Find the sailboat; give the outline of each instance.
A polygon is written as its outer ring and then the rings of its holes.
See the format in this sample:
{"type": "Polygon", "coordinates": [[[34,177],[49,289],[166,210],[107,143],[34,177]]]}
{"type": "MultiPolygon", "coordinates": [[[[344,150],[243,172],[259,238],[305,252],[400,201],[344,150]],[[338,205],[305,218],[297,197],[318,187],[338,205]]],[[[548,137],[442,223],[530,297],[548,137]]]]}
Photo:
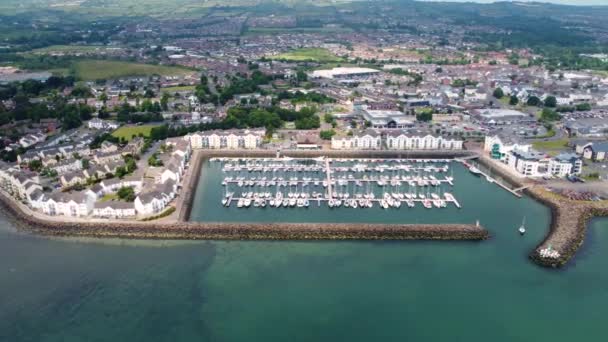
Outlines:
{"type": "Polygon", "coordinates": [[[521,225],[519,229],[518,230],[521,235],[524,235],[526,231],[525,226],[525,217],[524,217],[521,225]]]}

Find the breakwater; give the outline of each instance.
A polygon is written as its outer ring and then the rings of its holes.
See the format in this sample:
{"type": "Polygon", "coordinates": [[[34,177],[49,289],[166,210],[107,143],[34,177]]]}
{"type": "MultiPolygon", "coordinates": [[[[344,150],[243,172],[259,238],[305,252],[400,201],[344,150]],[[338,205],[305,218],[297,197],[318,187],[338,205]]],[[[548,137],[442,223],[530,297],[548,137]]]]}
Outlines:
{"type": "Polygon", "coordinates": [[[238,223],[166,222],[113,221],[103,222],[75,222],[68,219],[64,222],[45,220],[26,212],[16,203],[0,193],[0,199],[3,207],[11,216],[19,228],[26,231],[47,236],[66,236],[112,238],[161,239],[195,239],[218,240],[486,240],[490,235],[482,226],[462,224],[406,224],[402,225],[384,224],[335,224],[313,223],[238,223]]]}
{"type": "MultiPolygon", "coordinates": [[[[530,259],[540,266],[556,268],[566,265],[574,256],[584,241],[588,224],[592,218],[608,216],[608,201],[597,202],[572,200],[546,190],[542,185],[534,184],[530,181],[530,187],[524,190],[524,193],[551,209],[551,221],[549,233],[543,240],[529,255],[530,259]]],[[[487,157],[483,156],[479,159],[479,163],[490,169],[493,165],[492,171],[500,176],[514,187],[524,187],[524,179],[518,178],[496,166],[487,157]]]]}
{"type": "Polygon", "coordinates": [[[584,241],[588,224],[591,219],[595,217],[603,217],[608,216],[608,205],[605,201],[599,202],[575,201],[564,198],[539,187],[533,187],[526,190],[529,195],[550,208],[552,213],[550,232],[547,236],[530,254],[530,258],[538,264],[547,267],[560,267],[566,264],[571,260],[582,245],[584,241]]]}

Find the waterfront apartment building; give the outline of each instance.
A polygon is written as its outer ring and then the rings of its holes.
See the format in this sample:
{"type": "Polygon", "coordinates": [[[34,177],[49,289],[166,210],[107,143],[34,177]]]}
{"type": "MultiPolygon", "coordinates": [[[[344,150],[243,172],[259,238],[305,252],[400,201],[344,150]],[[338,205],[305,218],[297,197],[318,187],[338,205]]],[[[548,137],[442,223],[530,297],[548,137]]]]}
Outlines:
{"type": "Polygon", "coordinates": [[[517,150],[510,151],[508,158],[505,159],[508,166],[524,177],[556,177],[561,178],[573,175],[579,175],[582,170],[582,161],[574,154],[561,154],[555,157],[550,157],[542,153],[533,150],[525,151],[517,150]]]}
{"type": "Polygon", "coordinates": [[[573,175],[579,175],[582,170],[582,160],[574,154],[561,154],[555,157],[550,157],[543,153],[536,151],[528,144],[523,144],[515,140],[503,137],[495,136],[487,136],[485,139],[484,150],[492,159],[499,160],[524,177],[557,177],[561,178],[573,175]]]}
{"type": "Polygon", "coordinates": [[[260,147],[265,134],[265,130],[233,130],[219,131],[206,131],[190,134],[185,136],[184,139],[189,141],[193,149],[254,149],[260,147]]]}
{"type": "Polygon", "coordinates": [[[40,200],[40,207],[43,213],[50,216],[86,217],[92,212],[96,198],[96,196],[92,191],[88,190],[87,191],[63,193],[65,192],[57,192],[47,196],[40,200]]]}
{"type": "Polygon", "coordinates": [[[511,137],[495,135],[493,136],[486,136],[484,144],[484,151],[490,154],[490,157],[493,159],[500,160],[506,164],[509,164],[509,160],[511,156],[510,152],[514,150],[522,151],[527,152],[531,150],[531,145],[523,143],[511,137]]]}
{"type": "Polygon", "coordinates": [[[117,219],[133,217],[136,216],[136,212],[135,208],[134,203],[123,202],[119,201],[109,201],[107,202],[99,202],[94,204],[93,215],[94,217],[107,218],[117,218],[117,219]]]}
{"type": "Polygon", "coordinates": [[[386,147],[390,150],[459,150],[463,149],[463,142],[462,140],[447,138],[441,136],[427,135],[409,135],[403,132],[390,132],[386,138],[386,147]]]}
{"type": "Polygon", "coordinates": [[[331,148],[339,150],[374,150],[381,149],[382,144],[380,143],[382,142],[380,134],[373,130],[367,130],[353,135],[352,136],[332,137],[331,148]]]}

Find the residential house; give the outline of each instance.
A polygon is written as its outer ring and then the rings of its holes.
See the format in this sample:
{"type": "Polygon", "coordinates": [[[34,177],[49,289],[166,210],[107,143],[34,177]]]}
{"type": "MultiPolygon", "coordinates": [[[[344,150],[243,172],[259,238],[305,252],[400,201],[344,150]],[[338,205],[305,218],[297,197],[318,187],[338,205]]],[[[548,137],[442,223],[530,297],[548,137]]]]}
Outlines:
{"type": "Polygon", "coordinates": [[[386,138],[386,145],[388,150],[461,150],[463,147],[463,141],[461,140],[448,138],[429,134],[425,135],[409,135],[404,132],[390,132],[386,138]]]}
{"type": "Polygon", "coordinates": [[[582,155],[583,158],[594,161],[605,161],[608,157],[608,141],[590,141],[580,141],[574,142],[575,150],[577,154],[582,155]]]}
{"type": "Polygon", "coordinates": [[[132,217],[136,216],[135,204],[127,202],[119,201],[108,201],[106,202],[98,202],[94,204],[93,211],[93,216],[103,218],[115,218],[119,219],[132,217]]]}
{"type": "Polygon", "coordinates": [[[352,136],[332,137],[331,148],[333,149],[348,150],[376,150],[381,148],[381,137],[379,133],[375,131],[370,129],[362,132],[357,133],[352,136]]]}
{"type": "Polygon", "coordinates": [[[91,190],[85,190],[87,191],[71,192],[57,192],[45,197],[41,203],[41,209],[44,214],[52,216],[84,217],[89,215],[92,211],[97,197],[91,190]]]}

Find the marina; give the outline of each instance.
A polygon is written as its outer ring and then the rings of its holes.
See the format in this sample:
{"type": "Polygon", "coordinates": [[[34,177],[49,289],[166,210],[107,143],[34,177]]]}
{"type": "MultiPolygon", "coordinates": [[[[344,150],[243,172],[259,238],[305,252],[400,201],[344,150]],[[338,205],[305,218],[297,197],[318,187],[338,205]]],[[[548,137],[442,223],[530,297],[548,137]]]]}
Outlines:
{"type": "Polygon", "coordinates": [[[450,204],[458,208],[462,207],[450,189],[454,184],[454,177],[450,169],[451,159],[342,159],[321,157],[317,158],[286,158],[213,158],[209,161],[221,164],[223,195],[221,202],[224,207],[235,206],[239,208],[261,207],[278,208],[302,208],[325,205],[331,208],[372,208],[376,205],[383,209],[413,208],[419,205],[427,209],[438,208],[445,208],[450,204]]]}

